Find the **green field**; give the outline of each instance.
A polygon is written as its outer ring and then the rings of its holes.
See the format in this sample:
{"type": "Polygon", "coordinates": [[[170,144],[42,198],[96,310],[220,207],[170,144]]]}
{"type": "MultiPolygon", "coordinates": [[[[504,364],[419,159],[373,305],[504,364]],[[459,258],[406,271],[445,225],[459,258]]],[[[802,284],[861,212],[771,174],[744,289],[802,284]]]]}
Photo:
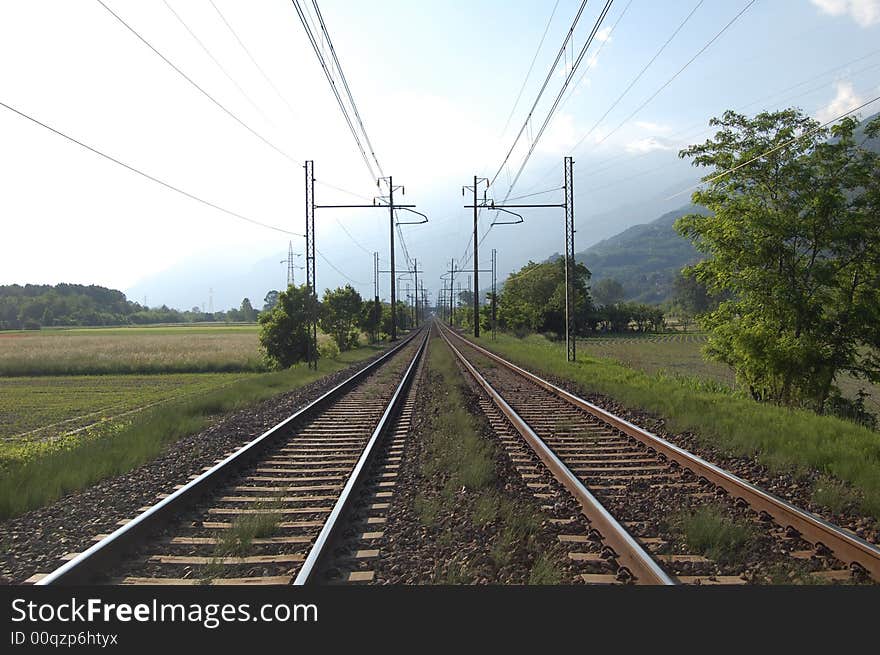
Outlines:
{"type": "Polygon", "coordinates": [[[4,378],[0,384],[0,441],[19,441],[50,440],[71,432],[92,429],[114,419],[129,415],[175,398],[203,393],[232,383],[243,378],[245,374],[171,374],[163,375],[48,376],[4,378]]]}
{"type": "Polygon", "coordinates": [[[71,329],[0,332],[0,376],[79,375],[232,372],[257,372],[266,370],[259,351],[257,326],[177,326],[71,329]]]}
{"type": "MultiPolygon", "coordinates": [[[[595,357],[611,359],[624,365],[651,374],[661,373],[674,377],[684,376],[736,389],[735,372],[726,365],[705,359],[700,351],[708,339],[704,333],[675,333],[673,334],[602,336],[579,339],[577,345],[579,352],[595,357]]],[[[880,387],[865,381],[846,376],[837,381],[843,395],[853,399],[861,388],[869,394],[866,398],[866,408],[873,413],[880,412],[880,387]]]]}
{"type": "MultiPolygon", "coordinates": [[[[583,344],[575,364],[566,362],[564,344],[536,335],[521,339],[499,333],[497,340],[479,339],[485,346],[536,372],[570,379],[588,392],[604,394],[631,408],[645,410],[666,419],[666,428],[674,432],[690,432],[707,445],[729,454],[756,458],[772,470],[796,472],[814,470],[824,474],[822,485],[815,488],[814,500],[833,509],[852,503],[868,515],[880,520],[880,440],[877,432],[838,418],[756,402],[698,374],[673,376],[666,373],[667,366],[658,366],[659,362],[677,361],[681,356],[676,349],[682,342],[671,339],[669,344],[651,342],[650,338],[638,343],[623,339],[605,340],[601,343],[583,344]],[[613,359],[590,356],[590,347],[604,348],[606,353],[617,352],[613,359]],[[621,365],[623,351],[638,355],[639,364],[621,365]],[[647,371],[651,365],[657,366],[652,374],[647,371]]],[[[692,343],[696,352],[700,344],[692,343]]]]}
{"type": "Polygon", "coordinates": [[[156,456],[168,443],[205,427],[216,417],[301,386],[378,352],[374,346],[343,353],[334,360],[321,360],[317,372],[300,365],[285,371],[268,373],[260,355],[257,326],[190,325],[123,328],[61,329],[34,331],[0,332],[0,519],[50,502],[70,491],[80,489],[107,476],[123,473],[156,456]]]}

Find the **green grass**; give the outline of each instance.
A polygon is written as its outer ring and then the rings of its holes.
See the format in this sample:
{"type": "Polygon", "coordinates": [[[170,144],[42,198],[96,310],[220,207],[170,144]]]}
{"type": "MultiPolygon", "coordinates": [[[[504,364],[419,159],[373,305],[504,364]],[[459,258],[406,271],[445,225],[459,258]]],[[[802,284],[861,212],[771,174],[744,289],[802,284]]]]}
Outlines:
{"type": "Polygon", "coordinates": [[[642,409],[664,417],[669,431],[692,432],[703,442],[732,455],[755,456],[772,470],[817,470],[839,480],[849,483],[860,496],[859,508],[864,512],[880,520],[880,435],[856,424],[829,416],[820,416],[806,410],[792,410],[772,405],[757,403],[747,398],[708,387],[698,380],[644,372],[613,361],[588,356],[580,352],[576,364],[566,362],[564,346],[539,336],[532,336],[522,339],[499,334],[497,340],[480,339],[483,344],[531,370],[568,379],[587,391],[604,394],[634,409],[642,409]]]}
{"type": "MultiPolygon", "coordinates": [[[[423,478],[443,482],[439,492],[422,491],[414,500],[414,509],[423,525],[436,528],[440,515],[454,513],[467,516],[474,527],[490,529],[491,539],[488,554],[497,570],[512,564],[517,553],[528,552],[536,561],[536,569],[531,577],[535,584],[557,583],[561,577],[551,559],[542,557],[537,551],[537,537],[543,516],[536,506],[509,496],[503,489],[504,480],[498,477],[496,469],[496,444],[482,436],[480,419],[467,410],[463,378],[452,353],[441,339],[434,338],[428,356],[428,368],[433,391],[424,410],[425,415],[432,417],[420,466],[423,478]]],[[[472,576],[463,563],[453,562],[445,569],[435,568],[435,582],[453,584],[468,583],[472,576]]],[[[436,537],[438,543],[455,544],[456,535],[444,533],[436,537]]]]}
{"type": "Polygon", "coordinates": [[[680,529],[689,550],[703,555],[722,564],[737,564],[745,561],[749,545],[754,535],[754,529],[749,523],[728,518],[719,507],[708,505],[679,517],[680,529]]]}
{"type": "Polygon", "coordinates": [[[0,381],[0,442],[49,440],[88,427],[104,424],[130,412],[185,395],[201,394],[235,382],[250,374],[210,374],[71,376],[16,377],[0,381]]]}
{"type": "Polygon", "coordinates": [[[560,584],[562,580],[562,574],[557,567],[552,557],[543,552],[536,560],[531,569],[528,581],[528,585],[553,585],[560,584]]]}
{"type": "Polygon", "coordinates": [[[187,327],[56,330],[0,333],[0,376],[85,375],[229,372],[265,372],[266,367],[259,349],[258,334],[255,326],[187,327]]]}
{"type": "Polygon", "coordinates": [[[304,364],[285,371],[250,376],[219,389],[160,405],[132,415],[130,420],[53,441],[7,444],[0,452],[0,518],[6,518],[49,503],[67,493],[84,488],[104,478],[126,472],[155,457],[169,444],[186,435],[199,431],[220,415],[249,406],[283,392],[300,387],[375,353],[376,348],[363,348],[343,353],[337,361],[321,360],[317,371],[310,371],[304,364]]]}

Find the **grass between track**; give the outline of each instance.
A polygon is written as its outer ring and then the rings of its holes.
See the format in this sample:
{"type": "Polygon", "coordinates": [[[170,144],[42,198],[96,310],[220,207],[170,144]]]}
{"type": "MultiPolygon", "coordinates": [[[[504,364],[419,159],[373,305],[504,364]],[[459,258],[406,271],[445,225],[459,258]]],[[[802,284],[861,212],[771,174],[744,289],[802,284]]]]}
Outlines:
{"type": "Polygon", "coordinates": [[[695,378],[644,373],[612,361],[581,355],[573,365],[566,361],[564,344],[554,343],[541,336],[535,335],[522,339],[500,334],[496,341],[483,337],[478,341],[486,347],[537,373],[568,379],[587,391],[603,394],[633,409],[641,409],[663,417],[670,432],[693,432],[699,440],[730,455],[753,456],[773,471],[792,471],[796,474],[809,470],[818,470],[824,474],[814,494],[815,501],[833,508],[852,502],[866,514],[880,520],[880,434],[853,423],[833,417],[756,402],[695,378]]]}
{"type": "Polygon", "coordinates": [[[281,393],[298,388],[379,352],[377,347],[365,347],[343,353],[335,360],[320,360],[317,371],[310,370],[303,364],[284,371],[249,376],[222,388],[145,410],[132,416],[130,420],[105,426],[54,441],[0,445],[0,520],[47,504],[70,492],[80,490],[104,478],[125,473],[154,458],[170,443],[204,428],[220,415],[247,407],[281,393]]]}
{"type": "MultiPolygon", "coordinates": [[[[420,465],[422,475],[427,480],[441,480],[445,482],[439,493],[432,489],[419,493],[414,500],[414,509],[424,526],[439,532],[437,538],[440,543],[451,543],[458,538],[447,526],[443,532],[441,514],[467,515],[471,524],[479,528],[494,527],[493,540],[489,554],[496,570],[512,564],[519,551],[528,550],[533,563],[528,584],[558,584],[562,576],[552,559],[539,551],[535,536],[540,529],[541,513],[537,507],[508,496],[503,490],[504,481],[498,478],[495,465],[496,445],[481,435],[481,420],[468,411],[463,389],[464,381],[451,351],[440,338],[433,338],[428,355],[428,372],[431,389],[423,415],[432,416],[420,465]]],[[[449,562],[444,572],[438,564],[434,582],[444,584],[469,584],[474,576],[465,562],[449,562]]]]}

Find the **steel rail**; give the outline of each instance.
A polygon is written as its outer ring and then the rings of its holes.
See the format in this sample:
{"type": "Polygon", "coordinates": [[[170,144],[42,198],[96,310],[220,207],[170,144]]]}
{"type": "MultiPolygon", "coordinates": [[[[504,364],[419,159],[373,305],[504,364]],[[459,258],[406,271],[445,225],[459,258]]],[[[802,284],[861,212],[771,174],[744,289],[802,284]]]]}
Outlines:
{"type": "Polygon", "coordinates": [[[527,423],[503,398],[450,341],[444,332],[450,331],[443,326],[440,333],[462,364],[481,386],[552,473],[580,503],[583,513],[600,534],[603,542],[611,551],[618,564],[641,584],[672,585],[677,584],[612,515],[527,423]]]}
{"type": "Polygon", "coordinates": [[[95,576],[104,572],[121,557],[132,546],[151,534],[172,517],[192,506],[200,499],[223,483],[234,471],[252,461],[285,436],[289,428],[294,422],[311,417],[385,363],[407,345],[420,330],[415,330],[412,334],[377,359],[276,425],[246,444],[224,459],[168,496],[35,583],[42,586],[61,584],[88,584],[95,576]]]}
{"type": "Polygon", "coordinates": [[[674,444],[569,392],[562,388],[510,362],[454,332],[450,333],[481,354],[577,407],[589,413],[627,435],[639,441],[652,450],[722,489],[730,495],[747,503],[757,512],[767,514],[782,526],[794,529],[807,541],[826,548],[844,563],[861,567],[874,579],[880,581],[880,548],[848,531],[790,503],[674,444]]]}
{"type": "Polygon", "coordinates": [[[427,330],[424,338],[401,380],[356,464],[332,510],[308,554],[293,583],[298,586],[317,582],[315,576],[328,553],[328,545],[333,543],[333,538],[342,523],[342,519],[354,497],[354,492],[365,476],[369,465],[374,458],[378,446],[396,415],[414,378],[417,366],[425,350],[429,334],[427,330]]]}

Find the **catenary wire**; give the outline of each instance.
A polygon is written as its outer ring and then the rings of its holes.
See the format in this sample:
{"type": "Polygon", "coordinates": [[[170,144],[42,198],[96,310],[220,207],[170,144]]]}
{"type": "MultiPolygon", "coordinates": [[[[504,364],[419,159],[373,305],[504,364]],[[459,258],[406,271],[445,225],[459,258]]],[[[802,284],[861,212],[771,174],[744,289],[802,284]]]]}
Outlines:
{"type": "Polygon", "coordinates": [[[289,235],[301,237],[304,235],[280,228],[251,218],[204,199],[183,189],[139,169],[97,149],[19,110],[12,106],[0,101],[0,105],[10,111],[94,153],[143,177],[200,203],[234,217],[259,226],[289,235]]]}

